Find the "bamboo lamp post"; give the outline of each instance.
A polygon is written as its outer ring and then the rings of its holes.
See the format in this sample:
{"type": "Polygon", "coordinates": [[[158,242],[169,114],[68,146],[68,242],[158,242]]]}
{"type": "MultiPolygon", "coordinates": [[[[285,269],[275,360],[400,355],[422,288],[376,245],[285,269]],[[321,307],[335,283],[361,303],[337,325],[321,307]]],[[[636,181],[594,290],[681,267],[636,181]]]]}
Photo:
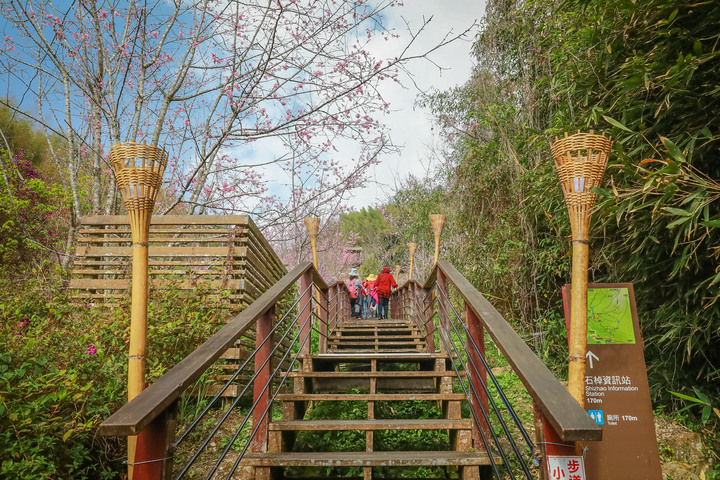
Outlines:
{"type": "Polygon", "coordinates": [[[319,229],[320,219],[317,217],[307,217],[304,221],[310,240],[311,244],[313,263],[317,271],[318,269],[317,241],[319,229]]]}
{"type": "MultiPolygon", "coordinates": [[[[314,268],[319,272],[317,248],[317,240],[319,231],[320,219],[317,217],[307,217],[304,221],[310,240],[314,268]]],[[[321,295],[320,291],[317,289],[316,294],[317,312],[318,318],[322,318],[321,295]]]]}
{"type": "Polygon", "coordinates": [[[439,250],[440,240],[443,228],[446,222],[446,216],[441,214],[432,214],[428,217],[430,217],[432,227],[434,234],[435,247],[434,256],[434,264],[438,263],[439,255],[439,250]]]}
{"type": "Polygon", "coordinates": [[[418,248],[418,244],[413,242],[414,243],[409,243],[407,244],[409,252],[410,261],[409,266],[408,280],[412,280],[414,263],[414,256],[417,249],[418,248]]]}
{"type": "Polygon", "coordinates": [[[396,282],[400,283],[399,282],[399,277],[402,268],[401,265],[395,265],[395,276],[396,282]]]}
{"type": "MultiPolygon", "coordinates": [[[[131,312],[128,371],[128,401],[132,400],[144,389],[145,383],[147,320],[148,266],[148,241],[151,218],[168,159],[168,154],[162,149],[151,145],[129,142],[111,146],[109,159],[114,171],[116,182],[129,216],[133,244],[132,267],[131,312]]],[[[129,471],[131,478],[137,437],[129,437],[128,442],[129,471]]]]}
{"type": "Polygon", "coordinates": [[[587,294],[589,247],[589,232],[591,213],[596,198],[591,189],[600,185],[605,171],[612,143],[611,139],[602,135],[591,133],[579,133],[559,139],[552,144],[551,148],[563,190],[571,225],[573,250],[572,271],[568,388],[570,393],[584,407],[584,395],[585,359],[587,344],[587,294]]]}

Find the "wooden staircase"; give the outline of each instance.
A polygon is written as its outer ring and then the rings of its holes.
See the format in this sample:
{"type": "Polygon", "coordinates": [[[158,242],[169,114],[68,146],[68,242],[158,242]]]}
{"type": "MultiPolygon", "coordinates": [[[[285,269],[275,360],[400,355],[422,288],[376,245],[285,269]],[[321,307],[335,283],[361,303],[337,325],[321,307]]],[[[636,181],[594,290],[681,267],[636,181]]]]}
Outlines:
{"type": "Polygon", "coordinates": [[[479,478],[483,477],[490,462],[487,453],[473,451],[470,418],[461,418],[465,394],[453,392],[457,377],[446,354],[426,352],[425,340],[415,325],[401,320],[347,319],[328,337],[328,353],[302,356],[298,370],[289,373],[293,380],[293,393],[280,393],[276,399],[282,402],[282,419],[269,421],[268,453],[247,453],[242,460],[243,469],[237,471],[237,478],[279,479],[332,478],[479,478]],[[411,446],[399,452],[396,445],[411,446]],[[322,417],[330,411],[335,418],[322,417]]]}

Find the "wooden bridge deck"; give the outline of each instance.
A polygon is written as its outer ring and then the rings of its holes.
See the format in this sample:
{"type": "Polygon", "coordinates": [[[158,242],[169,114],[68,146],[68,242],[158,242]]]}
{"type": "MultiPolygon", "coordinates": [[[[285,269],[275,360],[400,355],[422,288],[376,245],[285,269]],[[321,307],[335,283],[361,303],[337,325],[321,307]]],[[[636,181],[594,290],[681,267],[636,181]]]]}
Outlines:
{"type": "MultiPolygon", "coordinates": [[[[342,474],[341,469],[349,467],[362,467],[362,479],[378,478],[377,469],[381,467],[384,475],[395,470],[398,476],[408,474],[407,469],[423,467],[443,470],[446,478],[480,478],[481,469],[491,463],[486,452],[473,450],[470,418],[462,418],[461,407],[466,395],[452,392],[457,375],[449,366],[449,356],[441,353],[428,353],[423,336],[414,324],[401,320],[345,319],[328,338],[328,353],[302,356],[300,367],[289,374],[293,379],[293,393],[281,393],[276,399],[282,403],[283,418],[269,423],[269,445],[267,453],[249,453],[241,460],[244,468],[240,478],[314,478],[328,478],[342,474]],[[378,451],[377,439],[386,433],[401,430],[439,432],[449,439],[445,450],[421,451],[378,451]],[[303,451],[309,446],[301,444],[301,432],[323,432],[354,431],[365,437],[364,451],[336,452],[333,444],[323,451],[303,451]],[[382,418],[376,409],[378,402],[434,402],[442,413],[441,418],[382,418]],[[323,402],[344,402],[348,401],[367,402],[367,416],[361,419],[314,419],[311,411],[323,402]]],[[[420,412],[422,408],[410,409],[420,412]]]]}

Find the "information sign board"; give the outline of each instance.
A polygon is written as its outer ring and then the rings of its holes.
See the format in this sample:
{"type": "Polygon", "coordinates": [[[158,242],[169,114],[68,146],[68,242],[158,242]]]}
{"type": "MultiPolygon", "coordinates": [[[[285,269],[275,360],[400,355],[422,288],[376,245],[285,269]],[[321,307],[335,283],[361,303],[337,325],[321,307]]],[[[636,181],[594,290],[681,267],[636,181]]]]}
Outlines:
{"type": "MultiPolygon", "coordinates": [[[[613,480],[623,478],[657,480],[662,476],[642,343],[632,284],[588,284],[588,335],[585,376],[585,410],[603,428],[603,440],[599,442],[588,442],[585,464],[589,477],[598,480],[613,480]]],[[[566,323],[569,331],[570,285],[563,287],[566,323]]]]}
{"type": "Polygon", "coordinates": [[[553,480],[586,480],[585,469],[582,456],[563,456],[547,455],[548,477],[553,480]]]}

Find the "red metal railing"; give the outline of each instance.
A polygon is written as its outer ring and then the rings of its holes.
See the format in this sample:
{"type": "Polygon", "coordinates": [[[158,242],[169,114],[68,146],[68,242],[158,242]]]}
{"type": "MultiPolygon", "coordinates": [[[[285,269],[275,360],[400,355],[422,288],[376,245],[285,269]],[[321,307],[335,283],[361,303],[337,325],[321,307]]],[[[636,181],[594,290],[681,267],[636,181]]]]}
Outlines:
{"type": "MultiPolygon", "coordinates": [[[[498,453],[506,467],[510,468],[505,453],[494,435],[490,418],[498,419],[516,456],[521,456],[492,396],[496,396],[530,447],[529,459],[518,458],[518,462],[509,462],[528,478],[530,474],[525,466],[525,462],[536,461],[542,464],[541,472],[546,472],[545,461],[548,455],[575,455],[585,441],[601,440],[601,429],[574,399],[500,314],[449,262],[440,260],[423,286],[415,281],[406,282],[392,295],[392,317],[412,319],[425,335],[429,352],[441,351],[460,361],[452,367],[463,370],[468,380],[465,388],[474,421],[473,432],[476,448],[498,453]],[[521,381],[533,401],[536,430],[535,441],[530,440],[495,378],[485,358],[485,333],[487,333],[521,381]]],[[[513,472],[509,471],[510,478],[515,478],[513,472]]],[[[502,477],[496,468],[496,477],[502,477]]]]}
{"type": "MultiPolygon", "coordinates": [[[[343,281],[328,286],[309,262],[294,268],[218,332],[162,377],[105,421],[100,428],[101,435],[140,435],[133,471],[135,480],[182,478],[201,454],[217,455],[214,472],[234,448],[240,450],[226,478],[231,478],[245,451],[264,452],[268,449],[268,424],[272,403],[299,357],[310,352],[316,338],[319,353],[326,352],[327,338],[342,320],[349,316],[349,294],[343,281]],[[200,446],[190,449],[190,460],[172,477],[173,458],[197,429],[202,429],[201,420],[222,401],[223,389],[204,405],[203,412],[176,437],[175,430],[178,423],[178,400],[247,330],[255,328],[255,348],[223,388],[236,381],[242,390],[221,415],[211,416],[213,425],[200,446]],[[206,452],[206,447],[229,418],[240,424],[221,454],[206,452]],[[297,287],[297,299],[280,313],[281,299],[297,287]],[[249,407],[239,420],[236,416],[244,394],[251,392],[249,407]],[[249,380],[239,380],[248,368],[252,375],[249,380]],[[278,346],[289,345],[280,356],[278,346]]],[[[496,476],[500,477],[498,465],[515,465],[498,447],[501,443],[496,437],[491,419],[505,416],[499,409],[513,410],[502,393],[485,359],[485,332],[491,337],[533,399],[539,425],[544,426],[545,436],[535,440],[535,455],[542,458],[551,453],[574,452],[580,441],[600,440],[601,430],[487,300],[449,263],[440,261],[424,285],[414,281],[406,283],[392,296],[391,317],[412,320],[425,335],[428,352],[439,350],[448,354],[470,403],[476,448],[485,448],[493,459],[496,453],[502,459],[495,464],[496,476]],[[499,396],[501,405],[496,405],[493,396],[499,396]]],[[[516,415],[510,414],[513,419],[502,426],[505,431],[518,422],[516,415]]]]}

